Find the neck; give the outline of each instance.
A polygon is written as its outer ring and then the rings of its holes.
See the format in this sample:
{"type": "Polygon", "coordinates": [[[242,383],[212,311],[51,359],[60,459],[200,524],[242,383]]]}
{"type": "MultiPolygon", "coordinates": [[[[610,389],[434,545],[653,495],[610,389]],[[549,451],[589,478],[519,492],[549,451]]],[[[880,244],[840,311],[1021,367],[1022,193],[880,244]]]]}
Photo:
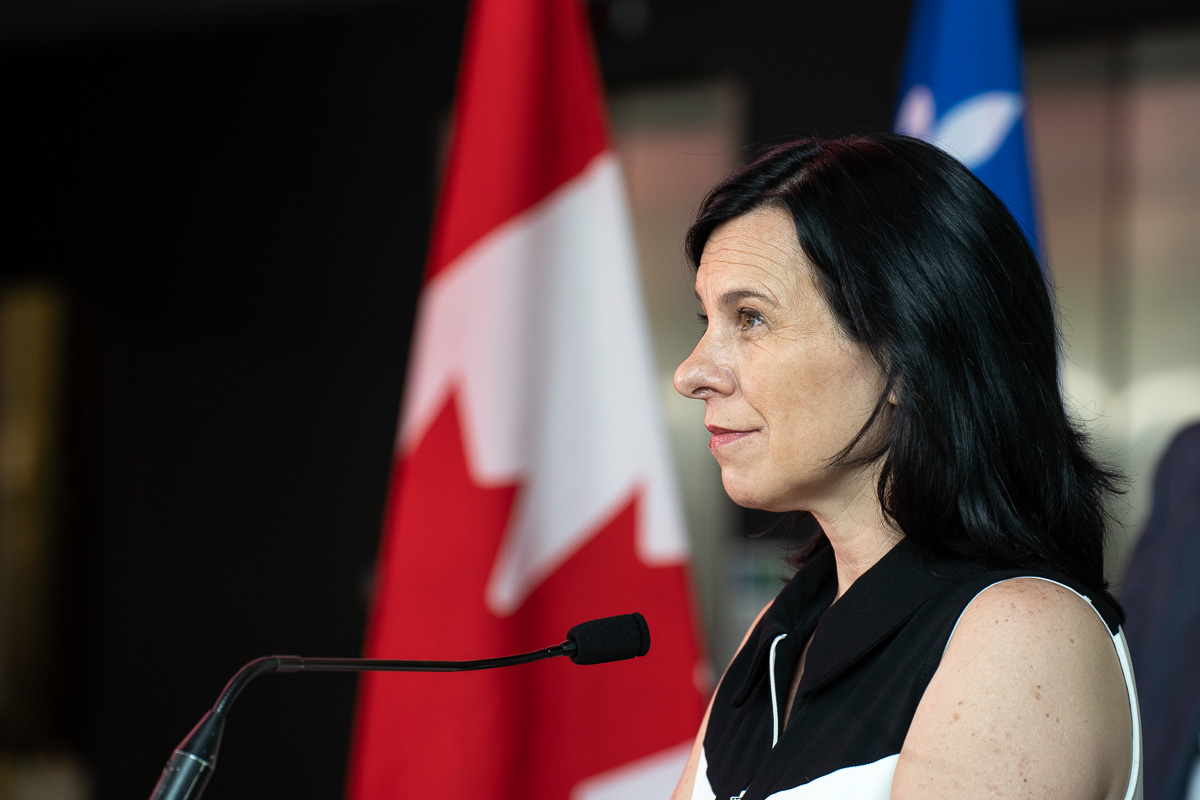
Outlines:
{"type": "Polygon", "coordinates": [[[838,584],[835,600],[841,597],[858,578],[873,566],[903,538],[902,534],[891,528],[874,535],[865,535],[857,539],[849,540],[831,535],[827,532],[835,556],[838,584]]]}
{"type": "Polygon", "coordinates": [[[812,513],[830,541],[837,565],[838,588],[836,598],[840,598],[858,578],[882,558],[904,535],[886,519],[874,489],[875,481],[863,480],[858,490],[838,505],[821,510],[814,509],[812,513]]]}

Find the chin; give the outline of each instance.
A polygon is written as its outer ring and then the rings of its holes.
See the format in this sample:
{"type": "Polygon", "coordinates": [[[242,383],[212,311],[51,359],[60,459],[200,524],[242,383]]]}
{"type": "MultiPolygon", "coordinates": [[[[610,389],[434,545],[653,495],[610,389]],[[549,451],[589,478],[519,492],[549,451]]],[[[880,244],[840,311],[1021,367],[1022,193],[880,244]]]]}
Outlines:
{"type": "Polygon", "coordinates": [[[723,474],[722,481],[726,492],[732,501],[738,505],[747,508],[775,512],[792,510],[781,503],[779,497],[763,491],[761,486],[745,481],[727,478],[723,474]]]}

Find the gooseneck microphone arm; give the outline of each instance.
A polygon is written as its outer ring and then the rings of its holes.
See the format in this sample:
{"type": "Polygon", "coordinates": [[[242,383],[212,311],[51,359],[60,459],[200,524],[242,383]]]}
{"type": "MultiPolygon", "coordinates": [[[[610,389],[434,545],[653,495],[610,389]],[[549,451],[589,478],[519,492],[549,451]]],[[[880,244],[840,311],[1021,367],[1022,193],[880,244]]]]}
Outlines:
{"type": "Polygon", "coordinates": [[[259,675],[275,672],[357,672],[372,671],[461,672],[513,666],[560,656],[569,656],[576,664],[596,664],[642,656],[648,652],[650,642],[647,624],[640,612],[588,621],[571,628],[564,643],[538,650],[505,657],[463,661],[435,661],[334,658],[309,658],[277,655],[258,658],[244,665],[229,681],[214,705],[178,746],[168,761],[150,800],[198,800],[213,771],[228,709],[247,684],[259,675]]]}

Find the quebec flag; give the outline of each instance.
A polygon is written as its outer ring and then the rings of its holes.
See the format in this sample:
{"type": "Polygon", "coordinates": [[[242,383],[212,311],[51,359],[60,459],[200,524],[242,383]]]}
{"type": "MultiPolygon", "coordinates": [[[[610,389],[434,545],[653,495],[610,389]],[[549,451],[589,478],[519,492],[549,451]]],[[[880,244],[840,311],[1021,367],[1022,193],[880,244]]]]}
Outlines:
{"type": "Polygon", "coordinates": [[[1007,204],[1035,248],[1039,249],[1027,159],[1019,41],[1013,0],[919,0],[915,1],[895,131],[931,141],[964,163],[1007,204]]]}

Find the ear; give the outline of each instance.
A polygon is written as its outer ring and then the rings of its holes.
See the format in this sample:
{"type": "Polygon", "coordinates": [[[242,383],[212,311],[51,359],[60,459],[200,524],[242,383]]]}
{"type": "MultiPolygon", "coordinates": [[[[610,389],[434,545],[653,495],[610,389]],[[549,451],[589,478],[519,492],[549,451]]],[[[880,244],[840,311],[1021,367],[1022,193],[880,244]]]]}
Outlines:
{"type": "Polygon", "coordinates": [[[888,393],[887,398],[887,402],[894,407],[898,405],[900,393],[902,388],[900,379],[897,378],[888,393]]]}

